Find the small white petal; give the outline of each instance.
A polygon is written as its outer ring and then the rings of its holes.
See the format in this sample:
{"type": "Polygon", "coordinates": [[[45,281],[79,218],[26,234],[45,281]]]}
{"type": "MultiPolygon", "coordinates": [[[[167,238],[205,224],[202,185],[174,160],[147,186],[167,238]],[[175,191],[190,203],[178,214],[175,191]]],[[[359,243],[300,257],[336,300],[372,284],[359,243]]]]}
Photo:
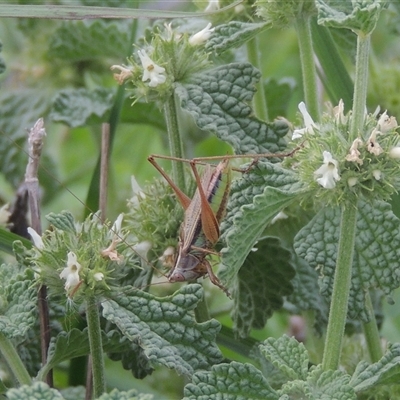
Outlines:
{"type": "Polygon", "coordinates": [[[67,292],[72,291],[78,286],[80,282],[79,272],[81,269],[81,264],[77,261],[77,257],[75,253],[69,252],[67,255],[67,265],[60,274],[60,278],[66,280],[64,287],[67,292]]]}
{"type": "Polygon", "coordinates": [[[338,169],[338,161],[334,160],[330,152],[324,151],[323,154],[323,163],[321,167],[317,169],[314,173],[317,176],[321,176],[315,180],[322,186],[327,189],[333,189],[336,185],[336,181],[340,180],[338,169]]]}
{"type": "Polygon", "coordinates": [[[348,186],[351,187],[355,186],[358,182],[358,178],[356,177],[352,177],[348,178],[348,186]]]}
{"type": "Polygon", "coordinates": [[[191,36],[189,39],[189,43],[193,46],[200,45],[207,41],[210,37],[215,28],[211,28],[212,24],[210,22],[204,29],[191,36]]]}
{"type": "Polygon", "coordinates": [[[394,159],[400,159],[400,147],[396,147],[392,148],[389,152],[389,157],[393,158],[394,159]]]}
{"type": "Polygon", "coordinates": [[[392,116],[392,117],[387,116],[387,111],[385,111],[380,117],[378,121],[377,128],[381,133],[385,133],[390,130],[398,127],[396,119],[392,116]]]}
{"type": "Polygon", "coordinates": [[[149,86],[151,87],[155,87],[165,82],[166,80],[166,76],[162,74],[164,74],[166,68],[161,67],[154,63],[144,50],[139,50],[138,53],[144,70],[142,80],[144,82],[150,79],[149,86]]]}
{"type": "Polygon", "coordinates": [[[44,248],[44,244],[43,241],[41,237],[33,228],[29,227],[28,226],[27,230],[33,241],[35,246],[39,249],[43,249],[44,248]]]}
{"type": "Polygon", "coordinates": [[[381,180],[382,176],[382,172],[379,170],[373,170],[372,173],[373,177],[377,180],[381,180]]]}
{"type": "Polygon", "coordinates": [[[112,232],[117,235],[119,235],[121,231],[121,228],[124,215],[123,213],[120,213],[113,225],[112,228],[112,232]]]}
{"type": "Polygon", "coordinates": [[[311,116],[308,112],[306,108],[306,106],[304,102],[300,102],[302,103],[299,103],[298,108],[301,113],[303,117],[305,128],[298,129],[294,130],[294,131],[292,135],[292,140],[298,139],[300,138],[306,133],[314,134],[314,129],[312,129],[316,126],[311,116]]]}
{"type": "Polygon", "coordinates": [[[104,278],[104,274],[100,272],[96,273],[93,276],[93,278],[97,281],[102,281],[104,278]]]}

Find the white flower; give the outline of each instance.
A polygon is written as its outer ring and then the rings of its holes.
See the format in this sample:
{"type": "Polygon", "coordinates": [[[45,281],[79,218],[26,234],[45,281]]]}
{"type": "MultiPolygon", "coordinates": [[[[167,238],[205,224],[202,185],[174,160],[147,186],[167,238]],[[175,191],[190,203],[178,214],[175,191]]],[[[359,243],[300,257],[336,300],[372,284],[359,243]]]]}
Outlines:
{"type": "Polygon", "coordinates": [[[9,218],[11,214],[9,211],[9,204],[4,204],[0,209],[0,224],[1,226],[5,226],[8,222],[9,218]]]}
{"type": "Polygon", "coordinates": [[[383,151],[383,150],[377,141],[376,135],[379,133],[381,133],[376,129],[374,129],[371,134],[368,140],[367,149],[370,153],[376,155],[376,156],[380,155],[383,151]]]}
{"type": "Polygon", "coordinates": [[[394,159],[400,159],[400,147],[393,147],[389,152],[389,157],[393,158],[394,159]]]}
{"type": "Polygon", "coordinates": [[[147,254],[150,249],[151,249],[152,245],[153,244],[149,241],[143,241],[134,245],[133,248],[138,254],[141,258],[147,261],[147,254]]]}
{"type": "Polygon", "coordinates": [[[134,176],[132,174],[131,179],[131,184],[133,195],[134,196],[130,199],[130,203],[134,206],[137,206],[139,203],[139,198],[145,199],[146,198],[145,194],[137,182],[134,176]]]}
{"type": "Polygon", "coordinates": [[[377,180],[381,180],[382,174],[383,173],[379,170],[373,170],[372,173],[373,177],[377,180]]]}
{"type": "Polygon", "coordinates": [[[205,12],[211,12],[216,11],[220,9],[219,0],[209,0],[208,3],[207,8],[206,6],[205,12]]]}
{"type": "Polygon", "coordinates": [[[98,272],[94,274],[93,277],[95,281],[102,281],[104,278],[104,274],[100,272],[98,272]]]}
{"type": "Polygon", "coordinates": [[[377,130],[381,132],[381,133],[385,133],[390,130],[398,127],[396,119],[392,116],[392,117],[387,116],[387,111],[385,111],[380,117],[378,121],[377,128],[377,130]]]}
{"type": "Polygon", "coordinates": [[[196,33],[189,38],[189,43],[193,46],[200,45],[207,41],[210,37],[215,28],[211,28],[212,24],[210,22],[204,29],[196,33]]]}
{"type": "Polygon", "coordinates": [[[82,268],[80,264],[77,260],[76,254],[72,252],[68,252],[67,257],[68,256],[67,265],[60,274],[60,278],[66,280],[65,286],[65,290],[68,292],[73,291],[80,283],[79,272],[82,268]]]}
{"type": "Polygon", "coordinates": [[[320,177],[316,179],[318,183],[322,186],[327,189],[331,189],[335,187],[336,183],[335,181],[339,181],[340,179],[338,168],[338,161],[334,160],[330,152],[324,150],[323,155],[323,163],[321,167],[317,169],[314,173],[315,175],[320,177]]]}
{"type": "Polygon", "coordinates": [[[359,149],[358,151],[358,146],[363,144],[361,143],[363,143],[361,139],[358,138],[354,140],[350,148],[349,154],[347,155],[345,159],[350,162],[355,162],[361,165],[363,164],[363,161],[359,158],[360,154],[359,149]]]}
{"type": "Polygon", "coordinates": [[[121,85],[123,84],[125,80],[131,77],[132,75],[133,68],[131,67],[126,67],[122,65],[113,65],[109,68],[112,70],[119,70],[120,72],[113,75],[115,80],[121,85]]]}
{"type": "Polygon", "coordinates": [[[165,82],[166,80],[166,76],[162,74],[164,74],[165,68],[159,66],[153,62],[144,50],[139,50],[138,52],[144,71],[142,79],[143,82],[150,80],[149,85],[151,87],[155,87],[165,82]]]}
{"type": "Polygon", "coordinates": [[[338,106],[334,107],[333,110],[333,114],[337,123],[343,125],[345,125],[347,122],[347,118],[344,114],[344,103],[342,99],[340,99],[338,106]]]}
{"type": "Polygon", "coordinates": [[[358,178],[356,177],[349,177],[347,183],[348,181],[348,186],[351,187],[355,186],[358,182],[358,178]]]}
{"type": "Polygon", "coordinates": [[[124,215],[123,213],[120,213],[117,218],[112,227],[111,230],[114,234],[115,235],[119,235],[121,231],[121,227],[124,215]]]}
{"type": "Polygon", "coordinates": [[[111,261],[115,261],[120,264],[123,260],[123,256],[119,254],[116,249],[118,243],[122,241],[122,239],[120,236],[123,217],[123,212],[117,218],[112,227],[110,231],[112,235],[112,240],[110,245],[100,253],[102,257],[108,257],[111,261]]]}
{"type": "Polygon", "coordinates": [[[313,134],[314,132],[313,128],[316,127],[316,126],[312,118],[308,112],[306,108],[306,106],[304,102],[300,102],[298,107],[303,117],[305,128],[299,129],[295,129],[293,132],[292,136],[292,140],[298,139],[302,137],[304,133],[308,133],[313,134]]]}
{"type": "Polygon", "coordinates": [[[41,237],[33,228],[29,227],[28,226],[27,230],[33,241],[35,246],[39,249],[43,249],[44,248],[44,244],[42,239],[41,237]]]}

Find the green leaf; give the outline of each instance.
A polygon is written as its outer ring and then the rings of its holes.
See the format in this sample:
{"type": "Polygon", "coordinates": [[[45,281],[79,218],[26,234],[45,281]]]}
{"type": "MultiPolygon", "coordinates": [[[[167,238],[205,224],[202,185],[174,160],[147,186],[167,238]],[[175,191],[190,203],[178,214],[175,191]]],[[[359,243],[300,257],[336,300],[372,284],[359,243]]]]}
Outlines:
{"type": "Polygon", "coordinates": [[[309,360],[307,351],[304,345],[293,338],[290,338],[286,335],[284,335],[278,339],[272,338],[268,338],[264,343],[259,346],[261,353],[278,369],[291,380],[297,379],[304,380],[307,378],[308,372],[308,366],[309,360]]]}
{"type": "Polygon", "coordinates": [[[64,400],[64,397],[55,389],[50,388],[48,385],[43,382],[34,382],[32,386],[23,385],[17,389],[11,389],[7,391],[7,400],[30,400],[34,399],[47,400],[64,400]]]}
{"type": "MultiPolygon", "coordinates": [[[[353,82],[346,68],[338,51],[329,29],[317,24],[314,18],[311,22],[314,49],[323,70],[319,75],[329,96],[331,103],[335,105],[342,99],[347,110],[352,110],[353,92],[353,82]]],[[[338,32],[348,33],[354,36],[353,32],[341,30],[335,30],[338,32]]],[[[352,46],[347,44],[347,49],[352,46]]]]}
{"type": "Polygon", "coordinates": [[[62,122],[71,127],[83,126],[87,124],[99,123],[108,119],[107,115],[113,106],[114,96],[114,91],[109,89],[99,88],[92,90],[81,88],[77,89],[66,89],[59,92],[54,101],[53,107],[50,116],[55,122],[62,122]]]}
{"type": "Polygon", "coordinates": [[[93,21],[84,20],[84,21],[63,22],[61,26],[54,32],[49,48],[49,56],[52,58],[58,58],[70,62],[74,62],[97,59],[106,57],[119,60],[126,54],[126,50],[129,45],[131,25],[131,21],[107,21],[98,19],[93,21]]]}
{"type": "Polygon", "coordinates": [[[390,385],[399,383],[400,373],[400,343],[397,343],[390,345],[384,356],[377,362],[373,364],[369,364],[362,360],[358,365],[351,379],[350,384],[354,389],[356,393],[364,392],[373,388],[379,385],[390,385]]]}
{"type": "Polygon", "coordinates": [[[231,193],[227,208],[227,215],[221,226],[223,234],[222,238],[226,245],[222,252],[221,267],[219,273],[221,278],[228,287],[232,286],[239,270],[247,256],[267,225],[280,211],[294,200],[301,187],[294,173],[275,164],[259,161],[251,173],[244,175],[243,179],[233,182],[231,193]]]}
{"type": "Polygon", "coordinates": [[[0,228],[0,250],[1,250],[8,253],[9,254],[13,254],[14,250],[13,249],[13,245],[15,241],[19,241],[23,243],[24,246],[28,249],[32,247],[32,243],[28,240],[27,239],[8,231],[1,227],[0,228]]]}
{"type": "Polygon", "coordinates": [[[195,284],[184,287],[171,296],[159,298],[147,293],[136,290],[130,295],[120,296],[120,292],[116,293],[113,300],[103,302],[103,315],[106,319],[115,324],[128,339],[139,346],[152,365],[163,365],[176,370],[179,374],[192,375],[195,370],[208,368],[212,365],[221,361],[222,356],[215,342],[215,338],[220,328],[220,324],[216,320],[212,320],[199,324],[195,322],[193,311],[197,304],[203,297],[203,291],[200,285],[195,284]]]}
{"type": "Polygon", "coordinates": [[[291,254],[288,250],[282,248],[280,240],[276,238],[266,238],[256,244],[257,251],[249,254],[239,272],[237,285],[233,291],[234,305],[232,315],[235,329],[241,338],[247,337],[252,329],[262,329],[268,319],[274,311],[281,308],[283,304],[283,296],[289,295],[293,290],[290,280],[294,277],[295,272],[290,262],[291,254]]]}
{"type": "Polygon", "coordinates": [[[75,225],[75,221],[73,215],[68,211],[62,211],[58,214],[53,213],[49,213],[46,217],[46,218],[49,222],[51,224],[56,228],[66,232],[68,232],[72,234],[76,234],[77,233],[75,225]]]}
{"type": "Polygon", "coordinates": [[[369,34],[374,30],[380,15],[380,13],[386,6],[386,1],[380,0],[359,0],[338,2],[334,0],[328,0],[324,2],[323,0],[317,0],[318,16],[318,24],[339,28],[345,28],[350,29],[356,32],[361,31],[364,35],[369,34]],[[330,7],[331,3],[336,8],[330,7]]]}
{"type": "Polygon", "coordinates": [[[136,390],[132,389],[128,391],[120,391],[116,389],[114,389],[109,393],[105,393],[98,398],[98,400],[151,400],[154,398],[153,395],[149,394],[138,394],[136,390]]]}
{"type": "Polygon", "coordinates": [[[278,400],[279,396],[270,386],[265,378],[260,371],[250,364],[244,364],[234,361],[229,364],[222,364],[213,366],[210,371],[200,371],[194,374],[192,378],[192,382],[185,386],[184,391],[184,400],[211,400],[215,399],[234,400],[249,400],[254,399],[267,400],[278,400]]]}
{"type": "Polygon", "coordinates": [[[34,326],[37,319],[36,289],[32,284],[32,280],[27,277],[26,273],[18,274],[18,266],[14,265],[7,265],[3,264],[0,269],[0,296],[1,302],[0,317],[0,330],[8,339],[15,338],[21,339],[25,337],[30,329],[34,326]]]}
{"type": "Polygon", "coordinates": [[[310,371],[309,375],[305,381],[299,380],[291,381],[283,385],[279,392],[283,395],[280,399],[296,399],[319,400],[325,399],[328,400],[332,399],[345,400],[356,400],[356,395],[354,391],[348,383],[350,378],[347,374],[342,371],[324,371],[321,365],[319,365],[310,371]]]}
{"type": "Polygon", "coordinates": [[[48,94],[43,91],[40,92],[33,90],[24,90],[3,92],[0,96],[0,130],[2,133],[0,136],[0,170],[5,177],[10,182],[16,187],[20,184],[21,180],[24,175],[28,158],[26,151],[27,145],[27,129],[31,128],[40,116],[46,114],[50,104],[48,94]]]}
{"type": "MultiPolygon", "coordinates": [[[[379,288],[388,296],[392,290],[400,286],[400,275],[398,251],[400,244],[400,220],[392,213],[390,205],[382,201],[377,201],[372,204],[360,200],[358,207],[358,212],[356,232],[355,251],[353,262],[348,314],[349,318],[368,321],[369,317],[365,308],[365,292],[370,288],[379,288]]],[[[319,283],[322,295],[330,298],[332,290],[337,254],[337,246],[339,238],[340,208],[324,208],[296,236],[294,246],[296,253],[307,261],[312,267],[320,269],[320,278],[319,283]]]]}
{"type": "Polygon", "coordinates": [[[210,38],[207,42],[205,47],[207,51],[213,51],[218,55],[232,48],[236,48],[241,46],[254,37],[271,26],[267,23],[251,23],[239,21],[230,21],[229,23],[216,26],[215,29],[210,38]]]}
{"type": "Polygon", "coordinates": [[[278,120],[272,123],[268,123],[258,120],[253,114],[252,108],[247,104],[252,100],[255,90],[255,85],[260,78],[260,73],[249,63],[232,63],[209,70],[202,74],[194,75],[188,83],[176,83],[176,92],[180,99],[182,107],[192,115],[199,128],[213,132],[222,140],[230,144],[238,154],[243,153],[256,153],[279,152],[286,147],[285,137],[289,129],[287,122],[283,120],[278,120]]]}
{"type": "Polygon", "coordinates": [[[283,78],[278,81],[274,78],[270,78],[265,81],[264,88],[268,109],[268,114],[271,119],[275,118],[279,116],[286,116],[288,113],[289,104],[292,98],[297,87],[296,83],[294,79],[288,78],[283,78]]]}
{"type": "Polygon", "coordinates": [[[289,295],[287,299],[291,304],[289,308],[290,311],[295,314],[299,314],[303,311],[312,310],[316,311],[315,320],[315,324],[314,328],[321,334],[327,322],[328,312],[328,305],[324,298],[321,295],[318,286],[318,273],[309,264],[299,257],[295,256],[292,264],[295,265],[296,273],[294,278],[291,282],[293,286],[293,292],[289,295]]]}

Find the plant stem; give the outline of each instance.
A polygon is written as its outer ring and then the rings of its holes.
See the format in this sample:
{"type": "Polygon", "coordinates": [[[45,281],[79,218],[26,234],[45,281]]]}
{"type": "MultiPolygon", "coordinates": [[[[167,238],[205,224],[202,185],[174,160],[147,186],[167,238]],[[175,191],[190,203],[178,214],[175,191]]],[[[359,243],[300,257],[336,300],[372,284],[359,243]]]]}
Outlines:
{"type": "MultiPolygon", "coordinates": [[[[260,80],[256,86],[256,92],[253,99],[255,114],[259,119],[266,121],[268,120],[268,111],[264,88],[262,80],[260,80]]],[[[247,42],[247,53],[249,62],[256,68],[261,71],[259,53],[258,39],[257,36],[247,42]]]]}
{"type": "Polygon", "coordinates": [[[304,95],[304,98],[308,111],[314,120],[319,121],[320,117],[320,111],[317,90],[317,78],[312,41],[310,22],[310,19],[305,17],[298,17],[295,22],[295,27],[297,32],[300,54],[304,95]]]}
{"type": "Polygon", "coordinates": [[[353,204],[345,203],[342,207],[342,211],[340,227],[340,233],[336,266],[330,310],[322,365],[325,370],[336,370],[339,365],[340,356],[348,307],[348,302],[351,280],[356,228],[357,208],[353,204]]]}
{"type": "Polygon", "coordinates": [[[90,354],[92,358],[93,386],[93,392],[94,398],[100,397],[105,391],[104,359],[103,354],[99,309],[97,304],[96,297],[90,294],[87,299],[87,320],[90,350],[90,354]]]}
{"type": "MultiPolygon", "coordinates": [[[[180,132],[177,111],[176,99],[173,93],[167,100],[164,106],[165,117],[166,121],[169,142],[170,152],[171,156],[179,158],[184,158],[183,151],[182,140],[180,132]]],[[[172,173],[173,179],[181,190],[185,192],[185,179],[183,163],[177,162],[172,164],[172,173]]]]}
{"type": "Polygon", "coordinates": [[[365,117],[368,76],[368,67],[370,43],[370,35],[364,35],[360,32],[357,37],[357,45],[356,66],[354,88],[354,95],[352,115],[350,130],[350,140],[352,141],[356,139],[361,131],[365,117]]]}
{"type": "Polygon", "coordinates": [[[0,352],[4,358],[18,382],[22,385],[31,385],[32,383],[31,378],[16,350],[10,340],[0,331],[0,352]]]}
{"type": "Polygon", "coordinates": [[[375,317],[374,309],[372,303],[370,294],[367,290],[366,295],[366,308],[369,313],[370,317],[370,321],[363,324],[363,329],[366,340],[369,353],[372,364],[378,361],[382,358],[383,354],[379,333],[375,317]]]}

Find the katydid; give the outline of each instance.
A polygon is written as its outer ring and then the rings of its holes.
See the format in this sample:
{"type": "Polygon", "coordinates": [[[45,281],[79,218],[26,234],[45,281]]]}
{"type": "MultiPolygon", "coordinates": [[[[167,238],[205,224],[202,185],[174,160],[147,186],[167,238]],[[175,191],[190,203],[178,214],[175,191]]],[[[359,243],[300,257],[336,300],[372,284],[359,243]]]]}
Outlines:
{"type": "Polygon", "coordinates": [[[180,190],[172,180],[155,161],[155,156],[150,156],[148,159],[167,181],[172,188],[185,211],[184,218],[180,228],[178,252],[174,265],[168,276],[169,282],[178,282],[194,280],[207,274],[213,284],[219,287],[228,295],[230,294],[213,272],[210,262],[206,259],[207,255],[216,253],[212,250],[220,237],[219,225],[225,213],[231,182],[231,171],[228,158],[224,159],[213,169],[207,164],[201,179],[197,170],[195,160],[190,163],[198,187],[192,199],[180,190]]]}

